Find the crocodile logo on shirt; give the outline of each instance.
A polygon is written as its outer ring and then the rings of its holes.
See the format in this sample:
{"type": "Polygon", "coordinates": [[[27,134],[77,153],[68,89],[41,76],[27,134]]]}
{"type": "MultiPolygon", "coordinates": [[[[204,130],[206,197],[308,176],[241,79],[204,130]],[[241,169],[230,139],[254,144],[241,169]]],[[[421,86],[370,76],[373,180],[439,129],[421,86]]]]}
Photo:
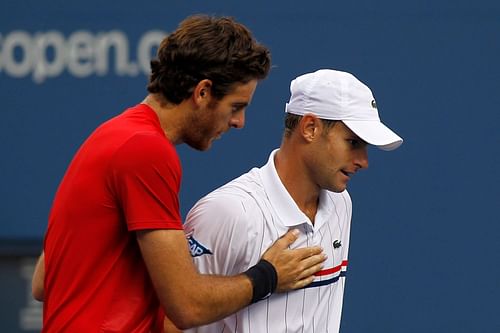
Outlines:
{"type": "Polygon", "coordinates": [[[191,232],[190,234],[186,235],[188,241],[191,254],[192,257],[195,257],[200,256],[206,254],[212,255],[213,254],[210,249],[209,249],[196,240],[193,236],[191,232]]]}

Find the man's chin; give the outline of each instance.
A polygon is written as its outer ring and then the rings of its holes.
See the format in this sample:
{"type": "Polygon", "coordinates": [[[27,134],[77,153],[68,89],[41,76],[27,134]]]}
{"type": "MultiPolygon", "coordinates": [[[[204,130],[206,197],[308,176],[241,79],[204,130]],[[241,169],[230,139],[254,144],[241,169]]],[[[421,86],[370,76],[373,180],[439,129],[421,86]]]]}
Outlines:
{"type": "Polygon", "coordinates": [[[212,141],[211,140],[207,142],[186,142],[187,145],[194,149],[198,151],[205,151],[210,149],[212,145],[212,141]]]}
{"type": "Polygon", "coordinates": [[[347,188],[347,184],[343,185],[336,185],[331,187],[333,188],[328,189],[329,191],[337,193],[340,193],[346,190],[347,188]]]}

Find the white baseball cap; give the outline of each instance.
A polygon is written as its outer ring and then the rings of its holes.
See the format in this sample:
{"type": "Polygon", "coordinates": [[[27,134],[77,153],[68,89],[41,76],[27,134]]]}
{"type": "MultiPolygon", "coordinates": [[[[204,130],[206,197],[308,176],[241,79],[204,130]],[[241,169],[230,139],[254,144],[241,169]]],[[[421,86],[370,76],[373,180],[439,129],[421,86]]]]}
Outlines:
{"type": "Polygon", "coordinates": [[[329,69],[322,69],[315,72],[302,75],[293,80],[290,85],[291,97],[285,108],[285,112],[297,115],[313,114],[322,119],[333,120],[340,120],[361,139],[384,150],[394,150],[402,144],[403,139],[383,124],[380,120],[375,100],[370,89],[350,73],[329,69]]]}

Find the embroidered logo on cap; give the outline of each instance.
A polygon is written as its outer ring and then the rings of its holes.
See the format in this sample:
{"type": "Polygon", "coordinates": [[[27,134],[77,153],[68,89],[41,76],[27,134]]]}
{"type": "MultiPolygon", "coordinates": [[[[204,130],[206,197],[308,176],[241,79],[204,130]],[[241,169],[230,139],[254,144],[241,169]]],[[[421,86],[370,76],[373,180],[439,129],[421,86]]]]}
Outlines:
{"type": "Polygon", "coordinates": [[[342,245],[340,240],[335,240],[333,243],[333,247],[336,249],[341,247],[341,245],[342,245]]]}
{"type": "Polygon", "coordinates": [[[374,100],[371,101],[371,106],[376,109],[377,109],[376,101],[374,100]]]}

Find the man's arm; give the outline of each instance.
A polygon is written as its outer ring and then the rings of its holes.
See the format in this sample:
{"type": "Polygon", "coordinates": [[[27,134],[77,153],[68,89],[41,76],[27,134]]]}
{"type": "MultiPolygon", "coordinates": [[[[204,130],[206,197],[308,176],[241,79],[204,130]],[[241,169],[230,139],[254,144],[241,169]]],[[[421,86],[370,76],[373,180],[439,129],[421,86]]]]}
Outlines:
{"type": "Polygon", "coordinates": [[[44,282],[45,272],[44,257],[44,253],[43,250],[36,264],[32,279],[32,294],[35,299],[39,301],[43,301],[44,299],[44,282]]]}
{"type": "MultiPolygon", "coordinates": [[[[177,327],[184,329],[209,323],[223,318],[248,305],[252,298],[253,289],[251,280],[244,274],[227,277],[199,274],[194,265],[188,249],[187,241],[182,230],[146,230],[137,232],[137,238],[145,262],[161,303],[167,316],[177,327]]],[[[270,262],[275,268],[278,274],[278,282],[277,291],[291,290],[303,287],[312,282],[314,273],[320,270],[325,258],[319,247],[290,250],[288,246],[296,240],[296,234],[289,232],[282,237],[270,248],[265,252],[262,258],[270,262]]]]}

